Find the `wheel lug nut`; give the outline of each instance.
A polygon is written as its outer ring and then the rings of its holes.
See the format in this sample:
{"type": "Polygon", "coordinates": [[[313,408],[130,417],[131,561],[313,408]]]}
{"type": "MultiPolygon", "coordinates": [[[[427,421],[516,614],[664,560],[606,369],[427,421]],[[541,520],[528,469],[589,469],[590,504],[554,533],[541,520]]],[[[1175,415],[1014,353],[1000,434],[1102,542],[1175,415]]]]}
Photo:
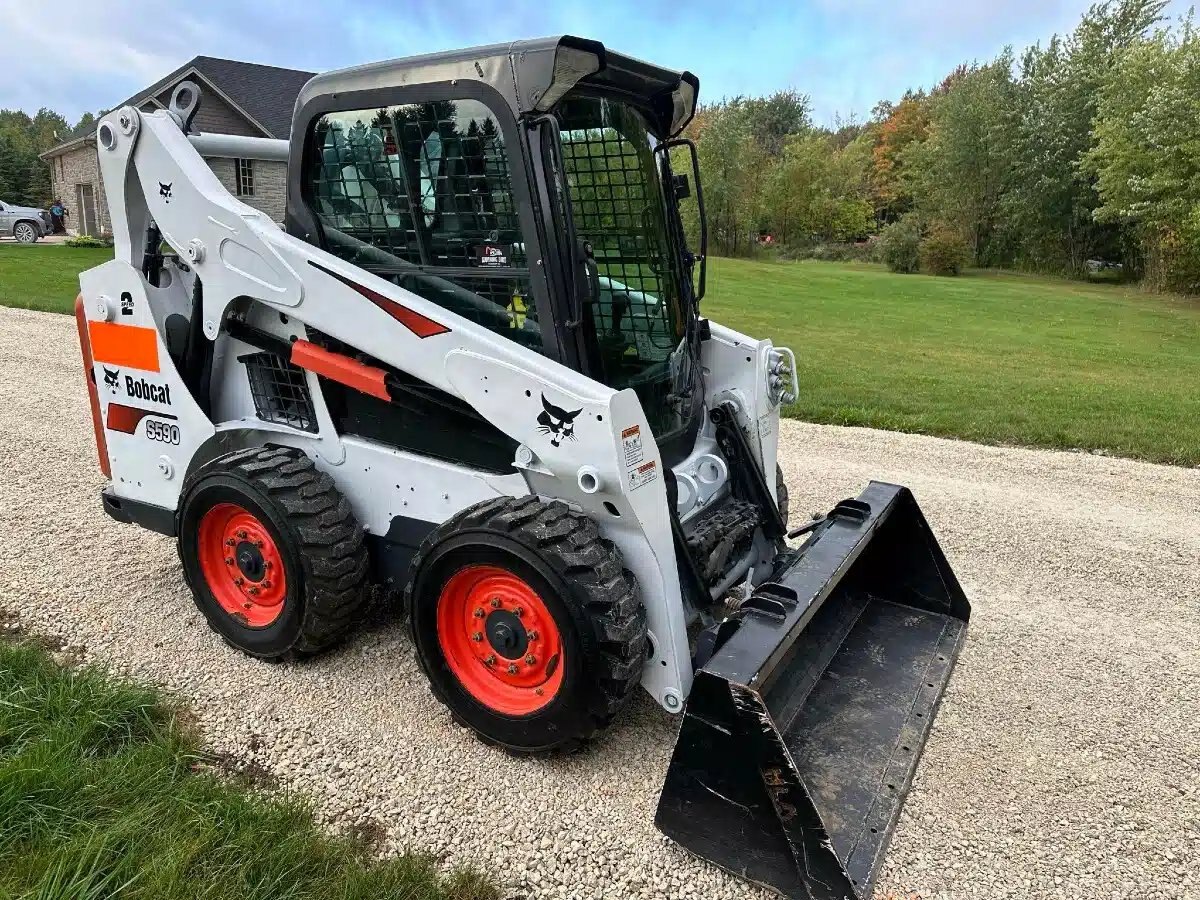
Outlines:
{"type": "Polygon", "coordinates": [[[240,530],[235,534],[239,539],[244,540],[247,538],[247,532],[244,530],[240,530]]]}
{"type": "Polygon", "coordinates": [[[265,589],[266,588],[270,588],[272,583],[268,580],[264,580],[262,583],[262,587],[265,589]]]}
{"type": "Polygon", "coordinates": [[[236,541],[234,539],[230,538],[225,541],[226,545],[231,547],[236,545],[236,541]]]}
{"type": "Polygon", "coordinates": [[[269,570],[273,567],[273,563],[269,560],[264,562],[264,568],[269,570]]]}
{"type": "Polygon", "coordinates": [[[531,653],[524,658],[524,662],[530,666],[534,665],[536,661],[535,657],[531,653]]]}
{"type": "Polygon", "coordinates": [[[539,636],[538,632],[536,630],[532,630],[528,632],[528,638],[530,641],[534,641],[538,640],[539,636]]]}
{"type": "Polygon", "coordinates": [[[244,583],[244,578],[240,577],[236,577],[238,578],[235,578],[235,584],[239,586],[243,585],[244,583]]]}
{"type": "Polygon", "coordinates": [[[524,612],[523,607],[518,606],[513,609],[514,614],[518,617],[522,616],[524,612]]]}
{"type": "Polygon", "coordinates": [[[472,636],[472,640],[476,642],[481,642],[483,639],[483,634],[480,632],[474,632],[472,636]]]}
{"type": "Polygon", "coordinates": [[[248,592],[252,595],[257,595],[260,593],[260,589],[257,587],[251,587],[248,592]]]}
{"type": "Polygon", "coordinates": [[[539,687],[535,689],[535,694],[539,696],[543,695],[545,693],[544,692],[543,688],[539,687]]]}
{"type": "Polygon", "coordinates": [[[499,608],[501,605],[501,599],[498,597],[492,597],[490,601],[490,605],[494,608],[499,608]]]}
{"type": "Polygon", "coordinates": [[[483,608],[475,608],[473,615],[476,618],[483,618],[485,614],[483,608]]]}
{"type": "Polygon", "coordinates": [[[232,557],[224,559],[226,564],[231,566],[235,564],[235,560],[232,557]]]}
{"type": "Polygon", "coordinates": [[[254,542],[256,548],[260,548],[260,549],[264,547],[264,543],[262,540],[258,540],[254,542]]]}
{"type": "Polygon", "coordinates": [[[518,673],[518,667],[514,662],[508,666],[508,670],[507,670],[510,675],[514,675],[518,673]]]}
{"type": "Polygon", "coordinates": [[[491,666],[495,664],[496,658],[494,654],[488,656],[484,661],[485,665],[491,666]]]}

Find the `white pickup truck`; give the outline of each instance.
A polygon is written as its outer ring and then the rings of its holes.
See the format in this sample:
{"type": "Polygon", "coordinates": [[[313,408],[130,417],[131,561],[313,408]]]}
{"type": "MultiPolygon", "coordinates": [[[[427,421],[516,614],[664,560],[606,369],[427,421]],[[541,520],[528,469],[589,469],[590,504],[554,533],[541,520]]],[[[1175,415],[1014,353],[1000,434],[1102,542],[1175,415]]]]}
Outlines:
{"type": "Polygon", "coordinates": [[[46,210],[36,208],[20,206],[0,201],[0,237],[12,237],[21,243],[31,244],[51,232],[51,218],[46,210]]]}

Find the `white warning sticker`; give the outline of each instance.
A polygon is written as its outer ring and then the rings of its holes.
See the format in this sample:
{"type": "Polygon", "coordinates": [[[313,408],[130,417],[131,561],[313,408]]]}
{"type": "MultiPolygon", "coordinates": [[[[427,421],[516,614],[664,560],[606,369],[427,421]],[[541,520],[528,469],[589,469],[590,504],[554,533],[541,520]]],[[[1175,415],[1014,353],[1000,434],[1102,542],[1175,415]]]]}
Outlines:
{"type": "Polygon", "coordinates": [[[643,461],[643,447],[640,426],[636,425],[624,429],[621,433],[624,463],[626,467],[635,466],[643,461]]]}
{"type": "Polygon", "coordinates": [[[658,477],[657,466],[657,462],[653,460],[630,471],[630,489],[635,490],[653,481],[658,477]]]}

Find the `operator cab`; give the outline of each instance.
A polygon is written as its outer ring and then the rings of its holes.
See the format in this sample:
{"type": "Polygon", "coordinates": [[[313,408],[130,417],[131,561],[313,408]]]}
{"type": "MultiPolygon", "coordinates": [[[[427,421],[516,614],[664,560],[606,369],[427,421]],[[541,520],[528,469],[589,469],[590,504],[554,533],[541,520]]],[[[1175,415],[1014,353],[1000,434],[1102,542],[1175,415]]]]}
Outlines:
{"type": "MultiPolygon", "coordinates": [[[[670,151],[695,111],[698,79],[608,51],[598,42],[565,36],[420,56],[333,72],[312,78],[298,98],[291,139],[287,213],[288,232],[614,388],[636,390],[667,463],[690,452],[702,413],[697,306],[703,283],[703,246],[696,258],[686,245],[678,202],[687,192],[687,178],[672,173],[670,151]]],[[[345,428],[389,438],[410,449],[484,468],[507,469],[514,448],[499,431],[479,441],[480,422],[467,407],[458,408],[462,428],[443,426],[447,397],[436,400],[440,435],[419,426],[421,403],[431,399],[428,386],[416,385],[410,410],[372,408],[368,397],[326,397],[345,428]],[[473,435],[470,450],[455,434],[473,435]]]]}

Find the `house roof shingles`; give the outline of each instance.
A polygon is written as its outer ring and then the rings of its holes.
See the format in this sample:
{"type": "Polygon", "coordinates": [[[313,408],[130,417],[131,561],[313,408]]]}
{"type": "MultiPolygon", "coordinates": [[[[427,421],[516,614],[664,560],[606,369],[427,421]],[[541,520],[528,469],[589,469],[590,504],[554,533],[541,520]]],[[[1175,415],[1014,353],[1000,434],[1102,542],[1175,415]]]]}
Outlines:
{"type": "Polygon", "coordinates": [[[304,85],[315,73],[199,55],[190,63],[270,132],[272,138],[287,139],[290,134],[292,114],[296,98],[304,85]]]}
{"type": "MultiPolygon", "coordinates": [[[[287,139],[290,133],[292,110],[301,88],[315,73],[207,56],[197,56],[149,87],[115,106],[138,105],[155,96],[191,69],[195,69],[275,138],[287,139]]],[[[61,149],[95,133],[96,123],[91,123],[71,132],[62,143],[42,155],[53,156],[61,149]]]]}

